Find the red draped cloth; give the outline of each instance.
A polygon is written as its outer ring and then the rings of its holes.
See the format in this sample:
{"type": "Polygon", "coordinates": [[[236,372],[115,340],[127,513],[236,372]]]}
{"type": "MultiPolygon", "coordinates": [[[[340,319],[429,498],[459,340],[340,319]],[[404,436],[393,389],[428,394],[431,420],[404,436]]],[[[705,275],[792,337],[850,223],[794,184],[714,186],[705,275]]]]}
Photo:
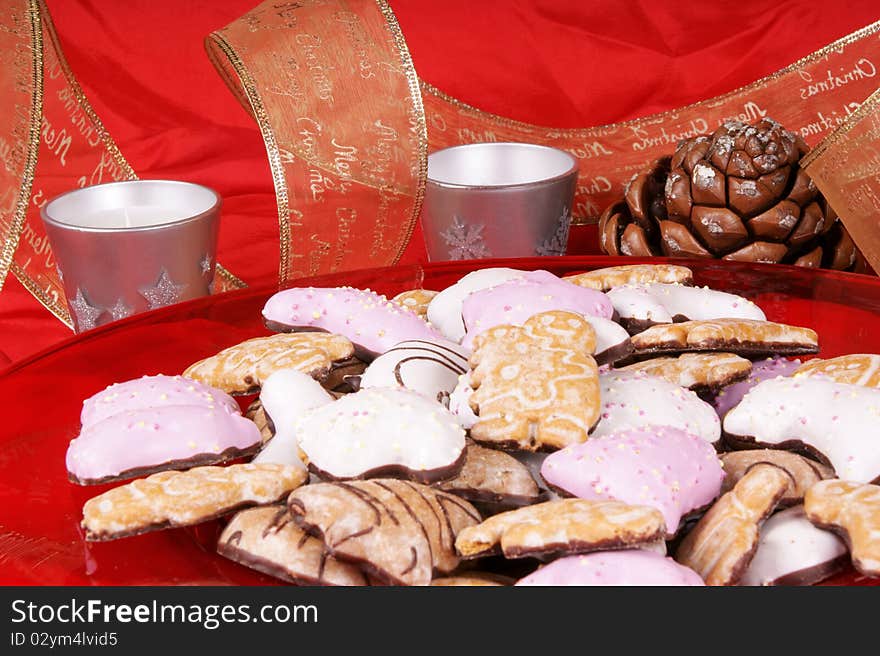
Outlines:
{"type": "MultiPolygon", "coordinates": [[[[878,0],[840,0],[830,5],[809,0],[742,0],[735,2],[631,0],[391,0],[420,77],[443,91],[481,109],[530,123],[577,128],[615,122],[680,106],[730,91],[775,71],[838,38],[880,18],[878,0]]],[[[270,172],[259,130],[226,88],[203,52],[203,38],[255,6],[258,0],[46,0],[68,61],[98,114],[139,176],[188,180],[214,187],[225,198],[218,259],[251,286],[277,280],[278,244],[277,211],[270,172]]],[[[49,313],[10,275],[0,297],[0,351],[15,361],[70,336],[70,331],[49,313]]],[[[417,231],[403,256],[406,263],[425,259],[421,234],[417,231]]]]}

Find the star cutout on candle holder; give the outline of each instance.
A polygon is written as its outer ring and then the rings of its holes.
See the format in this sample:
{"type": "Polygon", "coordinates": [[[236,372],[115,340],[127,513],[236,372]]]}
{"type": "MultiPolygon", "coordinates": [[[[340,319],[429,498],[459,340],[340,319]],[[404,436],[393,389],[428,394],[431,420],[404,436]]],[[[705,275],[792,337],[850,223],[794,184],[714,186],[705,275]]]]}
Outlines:
{"type": "Polygon", "coordinates": [[[60,281],[63,282],[64,278],[63,277],[63,273],[60,267],[56,266],[56,272],[60,281]]]}
{"type": "Polygon", "coordinates": [[[108,309],[114,321],[129,317],[133,312],[133,308],[125,304],[124,299],[120,298],[113,306],[108,309]]]}
{"type": "Polygon", "coordinates": [[[166,306],[175,303],[179,300],[182,291],[186,288],[186,284],[177,284],[173,282],[169,276],[167,271],[163,268],[155,286],[139,288],[139,293],[147,300],[149,309],[154,309],[166,306]]]}
{"type": "Polygon", "coordinates": [[[104,312],[103,308],[90,305],[81,289],[77,288],[76,294],[73,300],[68,301],[69,306],[75,317],[77,331],[84,331],[89,330],[95,327],[98,317],[104,312]]]}
{"type": "Polygon", "coordinates": [[[212,263],[212,259],[209,254],[205,254],[199,263],[200,270],[203,275],[208,273],[211,269],[212,263]]]}

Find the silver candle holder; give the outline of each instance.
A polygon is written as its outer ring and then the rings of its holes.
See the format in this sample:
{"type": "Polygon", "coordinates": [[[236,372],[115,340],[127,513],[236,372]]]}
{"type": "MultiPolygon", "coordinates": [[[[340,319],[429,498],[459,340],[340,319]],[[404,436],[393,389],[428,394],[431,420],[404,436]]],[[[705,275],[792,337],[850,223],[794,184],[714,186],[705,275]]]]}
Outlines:
{"type": "Polygon", "coordinates": [[[71,191],[54,198],[42,208],[41,214],[58,266],[75,330],[80,333],[100,325],[138,313],[209,294],[212,290],[215,269],[221,198],[215,191],[203,186],[186,182],[162,180],[137,180],[102,184],[71,191]]]}
{"type": "Polygon", "coordinates": [[[564,254],[567,245],[573,199],[578,175],[577,160],[568,153],[551,147],[522,143],[477,143],[445,148],[428,156],[428,177],[421,219],[429,259],[433,261],[564,254]]]}

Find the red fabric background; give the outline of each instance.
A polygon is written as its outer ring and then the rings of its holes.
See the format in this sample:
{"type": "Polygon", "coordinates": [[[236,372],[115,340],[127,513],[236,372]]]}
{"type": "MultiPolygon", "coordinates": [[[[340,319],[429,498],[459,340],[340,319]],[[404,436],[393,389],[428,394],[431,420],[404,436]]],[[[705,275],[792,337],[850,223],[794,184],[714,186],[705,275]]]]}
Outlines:
{"type": "MultiPolygon", "coordinates": [[[[617,121],[672,108],[734,89],[777,70],[837,38],[880,18],[877,0],[840,0],[830,5],[809,0],[742,0],[735,2],[632,0],[391,0],[420,76],[440,89],[482,109],[525,121],[562,127],[580,127],[617,121]]],[[[219,190],[225,201],[219,260],[251,285],[274,280],[277,273],[277,218],[270,174],[259,132],[214,72],[203,50],[203,36],[233,20],[256,4],[256,0],[46,0],[70,64],[102,120],[140,176],[192,180],[219,190]]],[[[69,331],[45,310],[10,276],[0,296],[0,349],[14,361],[69,336],[69,331]]],[[[424,258],[421,235],[416,233],[403,259],[410,263],[424,258]]]]}

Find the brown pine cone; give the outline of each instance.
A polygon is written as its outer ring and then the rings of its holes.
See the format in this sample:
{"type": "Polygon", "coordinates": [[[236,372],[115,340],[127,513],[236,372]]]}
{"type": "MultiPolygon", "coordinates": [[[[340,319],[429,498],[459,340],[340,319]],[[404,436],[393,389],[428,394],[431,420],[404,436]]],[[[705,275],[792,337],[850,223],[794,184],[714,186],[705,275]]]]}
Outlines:
{"type": "Polygon", "coordinates": [[[752,126],[739,121],[726,122],[710,136],[701,136],[680,142],[673,156],[660,159],[635,176],[626,187],[624,199],[605,209],[599,221],[600,248],[606,253],[615,255],[699,257],[792,264],[861,272],[867,271],[867,264],[840,221],[798,163],[809,148],[802,139],[767,117],[752,126]]]}

